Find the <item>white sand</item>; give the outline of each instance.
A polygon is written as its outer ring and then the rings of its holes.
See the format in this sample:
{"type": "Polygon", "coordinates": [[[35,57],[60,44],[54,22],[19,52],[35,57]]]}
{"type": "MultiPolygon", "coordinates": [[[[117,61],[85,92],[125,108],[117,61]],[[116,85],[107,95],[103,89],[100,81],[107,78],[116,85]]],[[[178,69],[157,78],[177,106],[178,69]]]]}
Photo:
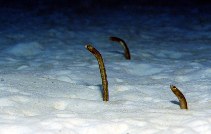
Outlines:
{"type": "Polygon", "coordinates": [[[211,62],[210,29],[211,23],[206,18],[211,16],[196,16],[197,11],[192,12],[188,15],[178,14],[173,15],[161,12],[159,14],[160,9],[150,9],[154,11],[141,14],[123,13],[116,12],[108,15],[104,14],[91,16],[85,15],[80,16],[72,15],[67,16],[62,14],[56,13],[52,15],[38,16],[25,13],[18,17],[11,11],[11,18],[7,18],[4,22],[5,27],[1,27],[0,46],[0,134],[136,134],[140,133],[149,134],[167,134],[171,133],[178,134],[211,134],[211,62]],[[84,47],[87,43],[91,43],[102,53],[105,63],[109,84],[110,102],[103,102],[101,92],[101,81],[97,62],[94,56],[89,53],[84,47]],[[180,110],[177,99],[169,88],[170,84],[176,85],[185,95],[188,103],[189,110],[180,110]],[[122,47],[114,42],[109,41],[109,36],[115,36],[123,38],[127,42],[131,52],[132,59],[129,61],[124,59],[122,47]],[[206,19],[202,24],[198,21],[199,17],[206,19]]]}

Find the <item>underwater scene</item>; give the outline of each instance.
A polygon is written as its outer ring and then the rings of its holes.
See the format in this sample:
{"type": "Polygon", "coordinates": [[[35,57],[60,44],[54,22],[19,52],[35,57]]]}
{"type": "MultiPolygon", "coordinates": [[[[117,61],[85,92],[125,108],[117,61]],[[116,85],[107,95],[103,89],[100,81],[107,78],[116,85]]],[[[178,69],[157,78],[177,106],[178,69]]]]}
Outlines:
{"type": "Polygon", "coordinates": [[[60,0],[46,0],[40,1],[25,0],[21,1],[0,1],[0,8],[0,134],[141,134],[211,134],[211,128],[211,6],[209,1],[194,0],[190,1],[146,0],[134,1],[122,0],[60,0]]]}

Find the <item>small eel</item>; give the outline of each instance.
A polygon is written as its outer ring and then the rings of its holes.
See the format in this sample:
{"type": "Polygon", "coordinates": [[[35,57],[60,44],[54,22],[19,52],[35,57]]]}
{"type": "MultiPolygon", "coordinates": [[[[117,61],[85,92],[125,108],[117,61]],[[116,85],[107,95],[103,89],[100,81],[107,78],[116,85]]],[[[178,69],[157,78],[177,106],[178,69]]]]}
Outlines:
{"type": "Polygon", "coordinates": [[[124,49],[124,55],[126,59],[130,60],[131,58],[129,49],[125,41],[120,38],[116,37],[110,37],[110,40],[113,41],[120,43],[121,47],[122,45],[124,49]]]}
{"type": "Polygon", "coordinates": [[[187,102],[185,97],[182,93],[176,86],[172,85],[170,85],[170,88],[172,91],[177,97],[180,103],[180,108],[183,109],[188,109],[187,102]]]}
{"type": "Polygon", "coordinates": [[[99,51],[92,46],[92,45],[89,44],[84,47],[91,52],[96,58],[98,62],[101,76],[102,80],[103,92],[103,101],[109,101],[109,97],[108,84],[107,78],[106,71],[104,64],[103,59],[99,51]]]}

